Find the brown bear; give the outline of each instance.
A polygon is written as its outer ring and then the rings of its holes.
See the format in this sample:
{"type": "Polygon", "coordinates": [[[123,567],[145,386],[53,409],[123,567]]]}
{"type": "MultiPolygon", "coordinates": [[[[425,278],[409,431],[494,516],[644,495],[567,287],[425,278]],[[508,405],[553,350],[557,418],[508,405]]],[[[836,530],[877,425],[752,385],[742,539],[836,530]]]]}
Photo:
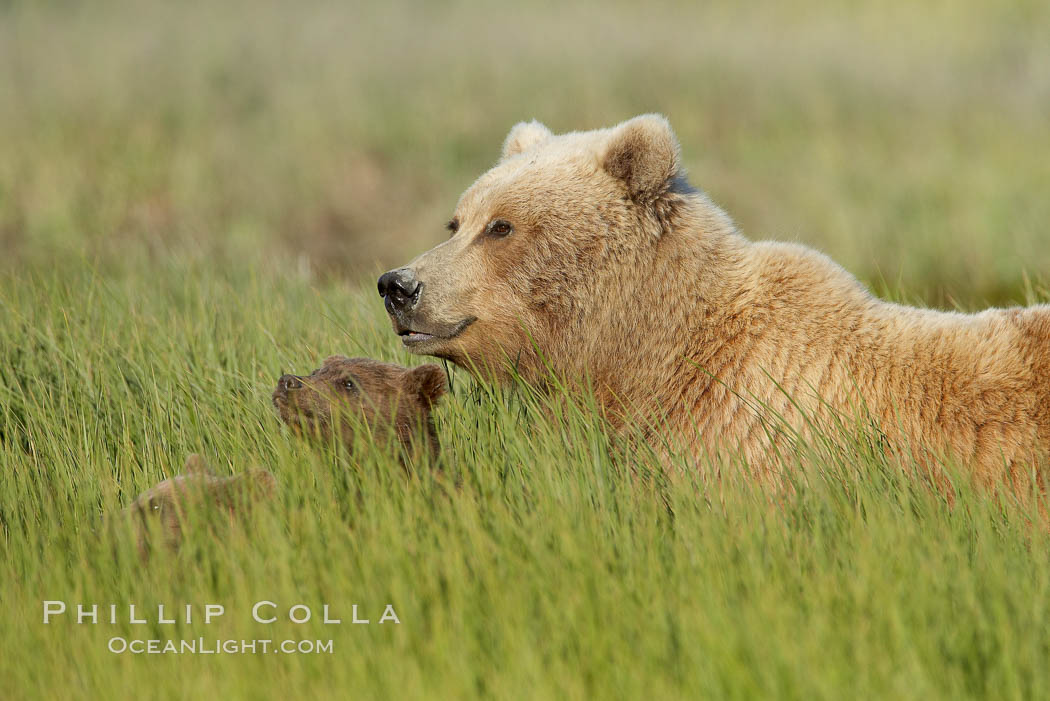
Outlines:
{"type": "Polygon", "coordinates": [[[136,544],[140,557],[147,560],[151,551],[151,533],[158,536],[169,549],[177,550],[182,541],[184,528],[189,517],[194,516],[206,519],[217,513],[225,520],[232,521],[246,516],[253,503],[272,498],[276,490],[276,480],[271,472],[260,469],[249,470],[229,477],[220,477],[211,472],[200,455],[191,453],[186,462],[182,474],[165,480],[139,495],[123,512],[123,517],[131,519],[136,538],[136,544]]]}
{"type": "Polygon", "coordinates": [[[348,358],[336,355],[326,359],[321,367],[308,376],[285,375],[280,378],[272,396],[273,403],[282,419],[297,433],[331,437],[334,423],[339,438],[348,446],[352,444],[356,427],[365,426],[377,442],[395,439],[402,448],[402,458],[420,449],[436,458],[440,449],[431,410],[448,390],[444,370],[434,363],[410,368],[365,358],[348,358]]]}
{"type": "Polygon", "coordinates": [[[687,182],[680,163],[679,145],[665,117],[646,114],[609,129],[554,135],[538,122],[517,124],[506,139],[500,161],[463,194],[448,225],[449,239],[378,281],[394,329],[408,350],[450,360],[487,379],[505,380],[515,374],[540,385],[550,373],[590,387],[614,425],[630,424],[659,432],[693,457],[740,454],[753,466],[771,466],[782,449],[819,427],[860,418],[874,425],[894,454],[931,466],[948,453],[982,480],[1022,482],[1050,446],[1050,306],[1004,309],[965,314],[906,307],[876,299],[856,279],[819,252],[800,245],[746,240],[722,210],[687,182]]]}

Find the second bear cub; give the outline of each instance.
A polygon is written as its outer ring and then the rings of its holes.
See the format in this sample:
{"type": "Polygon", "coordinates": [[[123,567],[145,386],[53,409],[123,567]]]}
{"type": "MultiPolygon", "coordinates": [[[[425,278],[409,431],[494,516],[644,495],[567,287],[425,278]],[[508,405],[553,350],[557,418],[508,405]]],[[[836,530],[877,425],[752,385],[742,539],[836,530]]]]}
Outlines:
{"type": "Polygon", "coordinates": [[[150,530],[155,529],[163,542],[171,551],[177,550],[181,544],[187,522],[193,516],[205,523],[209,516],[219,515],[231,523],[248,515],[254,503],[272,499],[276,492],[276,481],[273,474],[264,469],[253,469],[228,477],[218,476],[210,470],[200,455],[192,454],[187,458],[182,474],[165,480],[139,495],[121,514],[132,519],[139,555],[144,561],[149,558],[152,548],[150,530]]]}

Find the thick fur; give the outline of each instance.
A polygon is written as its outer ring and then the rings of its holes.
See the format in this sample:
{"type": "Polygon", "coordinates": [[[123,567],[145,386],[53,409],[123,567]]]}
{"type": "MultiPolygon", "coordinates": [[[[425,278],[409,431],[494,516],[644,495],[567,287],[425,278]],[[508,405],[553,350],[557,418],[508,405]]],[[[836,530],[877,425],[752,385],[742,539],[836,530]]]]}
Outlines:
{"type": "Polygon", "coordinates": [[[328,438],[334,432],[349,447],[353,445],[355,433],[364,428],[380,443],[393,439],[401,448],[403,459],[421,448],[433,458],[438,456],[439,444],[431,410],[448,391],[444,370],[434,363],[411,368],[364,358],[351,358],[335,355],[326,359],[322,366],[307,376],[287,375],[281,378],[272,395],[274,405],[283,421],[298,432],[328,438]]]}
{"type": "Polygon", "coordinates": [[[454,213],[455,235],[407,266],[422,284],[418,302],[394,322],[399,329],[436,325],[448,329],[474,318],[456,337],[412,344],[411,350],[449,359],[489,379],[508,379],[512,365],[526,379],[541,383],[549,372],[592,385],[613,423],[641,422],[698,456],[736,452],[761,468],[796,435],[810,435],[814,425],[871,421],[888,450],[931,467],[946,454],[970,467],[979,481],[1022,484],[1050,446],[1050,307],[993,309],[972,315],[911,308],[881,301],[823,254],[799,245],[749,241],[739,234],[726,214],[686,182],[679,165],[677,141],[665,119],[648,114],[610,129],[554,136],[534,124],[513,128],[503,159],[465,192],[454,213]],[[510,222],[514,232],[499,238],[485,233],[496,218],[510,222]]]}

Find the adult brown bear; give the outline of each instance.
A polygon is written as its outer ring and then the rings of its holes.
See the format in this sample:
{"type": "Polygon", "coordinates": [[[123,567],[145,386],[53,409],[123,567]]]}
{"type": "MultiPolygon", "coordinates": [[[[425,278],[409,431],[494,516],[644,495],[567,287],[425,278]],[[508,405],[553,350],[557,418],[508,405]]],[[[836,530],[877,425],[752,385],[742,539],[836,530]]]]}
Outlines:
{"type": "Polygon", "coordinates": [[[1050,446],[1050,307],[995,309],[972,315],[904,307],[874,298],[857,280],[821,253],[799,245],[745,240],[725,213],[687,183],[680,167],[678,142],[665,118],[646,114],[609,129],[555,135],[537,122],[517,124],[505,141],[501,160],[464,192],[449,224],[450,238],[406,266],[382,275],[378,285],[395,330],[410,351],[446,358],[488,379],[507,379],[512,367],[527,380],[541,383],[550,371],[568,380],[588,382],[612,421],[657,426],[695,456],[733,450],[760,467],[784,444],[820,425],[863,414],[895,451],[932,465],[932,456],[947,453],[973,469],[980,480],[1022,482],[1050,446]]]}

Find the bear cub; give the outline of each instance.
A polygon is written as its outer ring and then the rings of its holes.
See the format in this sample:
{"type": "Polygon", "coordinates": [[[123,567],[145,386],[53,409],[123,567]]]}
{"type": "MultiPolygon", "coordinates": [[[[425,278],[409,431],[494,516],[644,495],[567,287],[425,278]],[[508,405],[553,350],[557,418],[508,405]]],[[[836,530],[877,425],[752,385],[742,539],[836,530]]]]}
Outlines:
{"type": "Polygon", "coordinates": [[[326,359],[322,366],[307,376],[282,375],[271,398],[282,420],[296,433],[328,438],[334,434],[348,446],[352,445],[356,431],[366,429],[376,442],[395,440],[409,456],[420,449],[436,459],[439,447],[431,410],[448,390],[444,369],[434,363],[411,368],[365,358],[350,358],[336,355],[326,359]]]}
{"type": "Polygon", "coordinates": [[[219,513],[231,523],[248,515],[254,503],[271,499],[276,491],[276,480],[271,472],[261,469],[253,469],[228,477],[220,477],[209,469],[200,455],[191,453],[184,465],[183,474],[164,480],[141,494],[122,512],[124,517],[131,519],[139,555],[144,560],[148,559],[152,548],[151,535],[159,536],[161,543],[173,551],[178,549],[183,539],[183,532],[191,515],[204,520],[219,513]]]}

